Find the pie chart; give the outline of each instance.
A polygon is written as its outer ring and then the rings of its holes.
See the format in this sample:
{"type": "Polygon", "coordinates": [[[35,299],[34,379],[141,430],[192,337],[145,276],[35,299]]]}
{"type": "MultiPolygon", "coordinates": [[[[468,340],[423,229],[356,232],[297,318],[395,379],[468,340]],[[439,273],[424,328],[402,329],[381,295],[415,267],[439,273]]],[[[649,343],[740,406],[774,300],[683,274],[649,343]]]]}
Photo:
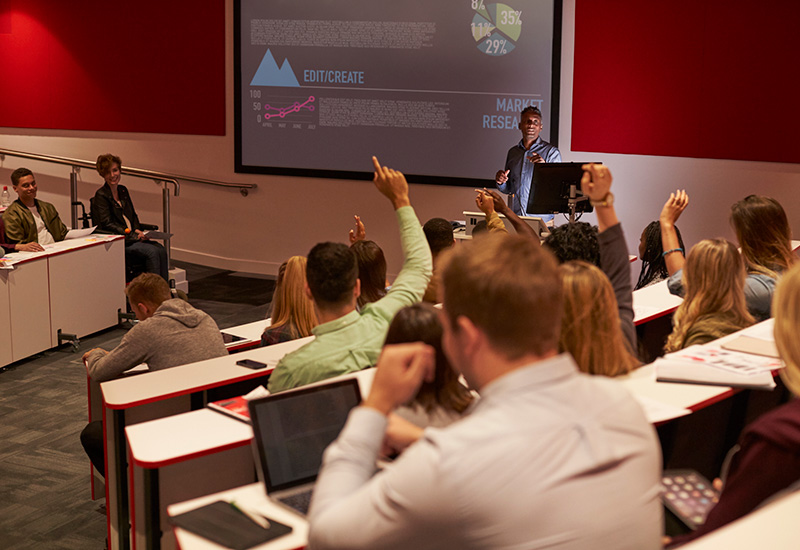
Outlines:
{"type": "Polygon", "coordinates": [[[521,34],[522,22],[522,12],[502,3],[484,4],[483,0],[473,0],[472,4],[474,12],[471,28],[472,34],[477,44],[477,48],[484,54],[492,56],[501,56],[510,53],[514,48],[521,34]]]}

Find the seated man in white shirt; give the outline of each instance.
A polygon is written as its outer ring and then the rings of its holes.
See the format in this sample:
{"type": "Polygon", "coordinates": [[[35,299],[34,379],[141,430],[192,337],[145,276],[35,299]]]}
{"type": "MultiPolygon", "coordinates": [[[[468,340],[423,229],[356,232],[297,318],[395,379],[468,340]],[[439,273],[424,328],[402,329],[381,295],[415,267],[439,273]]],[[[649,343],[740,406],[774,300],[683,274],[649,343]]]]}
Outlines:
{"type": "Polygon", "coordinates": [[[396,439],[387,417],[395,407],[408,401],[433,368],[433,350],[421,343],[388,346],[383,350],[370,394],[351,414],[339,438],[327,449],[310,509],[310,544],[313,548],[482,549],[656,549],[661,547],[660,452],[655,433],[634,398],[615,380],[579,373],[570,355],[557,355],[562,294],[554,257],[528,238],[491,234],[481,240],[463,244],[443,258],[441,283],[443,344],[450,361],[482,397],[470,415],[443,429],[428,428],[391,466],[376,474],[375,462],[385,438],[396,439]]]}
{"type": "Polygon", "coordinates": [[[12,172],[11,178],[14,191],[18,194],[18,198],[9,206],[3,214],[6,236],[8,243],[13,244],[15,250],[36,252],[44,250],[43,245],[49,244],[62,240],[66,237],[68,230],[61,220],[55,207],[51,204],[36,198],[38,190],[34,175],[28,168],[18,168],[12,172]]]}

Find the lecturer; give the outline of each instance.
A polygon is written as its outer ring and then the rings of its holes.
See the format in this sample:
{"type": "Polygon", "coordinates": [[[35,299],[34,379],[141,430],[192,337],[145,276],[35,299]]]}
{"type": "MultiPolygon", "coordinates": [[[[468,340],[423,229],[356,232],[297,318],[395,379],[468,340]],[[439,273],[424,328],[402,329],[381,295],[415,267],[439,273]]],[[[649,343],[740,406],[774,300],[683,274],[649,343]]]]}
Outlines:
{"type": "MultiPolygon", "coordinates": [[[[536,107],[531,105],[522,110],[518,127],[522,133],[522,140],[508,151],[505,169],[497,172],[495,179],[499,191],[508,194],[513,194],[512,210],[520,216],[529,215],[526,211],[530,194],[535,163],[544,163],[561,162],[561,156],[558,149],[540,137],[540,133],[543,128],[541,111],[536,107]]],[[[552,219],[552,215],[539,216],[547,220],[552,219]]]]}

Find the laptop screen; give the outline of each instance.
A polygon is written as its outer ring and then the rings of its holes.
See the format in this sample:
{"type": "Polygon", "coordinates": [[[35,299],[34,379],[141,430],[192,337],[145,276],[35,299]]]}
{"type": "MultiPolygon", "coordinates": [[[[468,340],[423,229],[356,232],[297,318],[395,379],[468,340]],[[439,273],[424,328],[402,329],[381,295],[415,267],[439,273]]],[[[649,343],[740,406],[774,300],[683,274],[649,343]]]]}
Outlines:
{"type": "Polygon", "coordinates": [[[335,440],[345,423],[350,410],[361,402],[358,381],[354,378],[332,383],[315,386],[269,396],[249,403],[251,417],[261,470],[268,493],[293,487],[315,481],[321,465],[323,452],[331,442],[335,440]]]}

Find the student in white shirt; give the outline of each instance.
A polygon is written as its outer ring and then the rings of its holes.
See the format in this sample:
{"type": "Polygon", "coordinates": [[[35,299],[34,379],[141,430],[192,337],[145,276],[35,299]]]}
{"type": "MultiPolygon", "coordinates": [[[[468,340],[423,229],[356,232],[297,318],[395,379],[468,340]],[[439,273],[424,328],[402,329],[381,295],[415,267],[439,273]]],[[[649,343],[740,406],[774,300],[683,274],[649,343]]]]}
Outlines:
{"type": "Polygon", "coordinates": [[[44,250],[43,245],[50,244],[62,240],[66,237],[68,230],[61,220],[55,207],[51,204],[36,198],[38,190],[34,175],[28,168],[17,168],[11,175],[12,186],[18,197],[6,210],[3,215],[7,242],[14,244],[15,250],[36,252],[44,250]]]}
{"type": "Polygon", "coordinates": [[[443,299],[444,348],[452,364],[481,396],[471,414],[443,429],[429,428],[389,467],[376,474],[375,462],[384,439],[396,440],[398,434],[387,431],[388,414],[413,396],[424,378],[430,380],[433,372],[433,349],[420,343],[385,346],[369,396],[353,410],[339,438],[327,449],[310,509],[310,544],[314,549],[336,548],[583,549],[587,548],[652,549],[661,548],[660,455],[656,434],[633,397],[616,381],[579,372],[569,354],[556,355],[563,298],[554,257],[529,239],[517,236],[493,235],[458,247],[443,260],[440,295],[443,299]]]}

